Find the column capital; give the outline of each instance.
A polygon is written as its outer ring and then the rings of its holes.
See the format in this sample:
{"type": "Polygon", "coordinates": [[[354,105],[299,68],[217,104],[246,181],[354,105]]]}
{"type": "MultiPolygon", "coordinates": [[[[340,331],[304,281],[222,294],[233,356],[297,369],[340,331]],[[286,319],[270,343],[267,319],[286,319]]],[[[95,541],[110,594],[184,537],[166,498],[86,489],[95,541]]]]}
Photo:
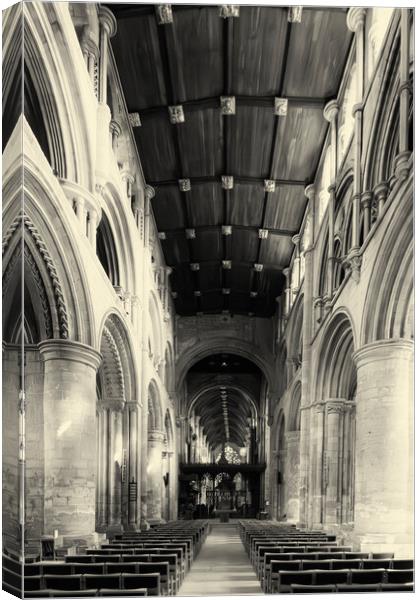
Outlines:
{"type": "Polygon", "coordinates": [[[112,119],[111,120],[109,125],[109,129],[111,133],[112,134],[118,137],[119,137],[122,131],[122,129],[120,125],[116,120],[112,119]]]}
{"type": "Polygon", "coordinates": [[[353,357],[357,367],[358,368],[374,362],[397,358],[399,357],[408,360],[412,359],[414,348],[414,344],[413,340],[407,339],[387,339],[373,342],[366,345],[354,352],[353,357]]]}
{"type": "Polygon", "coordinates": [[[299,246],[300,242],[302,237],[300,233],[295,235],[291,238],[293,243],[295,246],[299,246]]]}
{"type": "Polygon", "coordinates": [[[344,399],[328,399],[325,404],[326,408],[327,414],[342,414],[344,411],[346,400],[344,399]]]}
{"type": "Polygon", "coordinates": [[[305,195],[310,201],[314,199],[316,191],[316,189],[315,184],[311,184],[305,187],[304,193],[305,195]]]}
{"type": "Polygon", "coordinates": [[[363,7],[351,7],[347,14],[347,26],[349,30],[353,32],[357,32],[364,25],[366,13],[367,13],[367,9],[363,7]]]}
{"type": "Polygon", "coordinates": [[[155,195],[155,190],[152,186],[148,185],[146,185],[144,189],[145,196],[147,200],[151,200],[155,195]]]}
{"type": "Polygon", "coordinates": [[[102,360],[101,354],[91,347],[81,343],[69,340],[55,339],[41,342],[38,346],[43,362],[55,360],[78,362],[97,370],[102,360]]]}
{"type": "Polygon", "coordinates": [[[286,278],[288,277],[291,271],[291,268],[289,267],[287,267],[282,270],[283,276],[284,274],[286,278]]]}
{"type": "Polygon", "coordinates": [[[365,206],[369,207],[371,203],[373,195],[374,194],[370,191],[366,191],[361,194],[361,205],[363,209],[365,206]]]}
{"type": "Polygon", "coordinates": [[[333,122],[336,118],[338,114],[339,109],[339,105],[337,99],[333,99],[326,104],[324,108],[323,114],[325,119],[329,122],[333,122]]]}
{"type": "Polygon", "coordinates": [[[380,182],[374,187],[373,192],[376,198],[377,197],[379,201],[380,199],[385,200],[389,192],[389,186],[387,182],[380,182]]]}
{"type": "Polygon", "coordinates": [[[117,29],[117,22],[115,17],[111,11],[105,6],[101,5],[98,10],[99,24],[104,27],[107,32],[109,37],[113,37],[116,33],[117,29]]]}
{"type": "Polygon", "coordinates": [[[148,433],[148,441],[151,442],[163,442],[165,437],[164,433],[162,431],[158,430],[150,430],[148,433]]]}

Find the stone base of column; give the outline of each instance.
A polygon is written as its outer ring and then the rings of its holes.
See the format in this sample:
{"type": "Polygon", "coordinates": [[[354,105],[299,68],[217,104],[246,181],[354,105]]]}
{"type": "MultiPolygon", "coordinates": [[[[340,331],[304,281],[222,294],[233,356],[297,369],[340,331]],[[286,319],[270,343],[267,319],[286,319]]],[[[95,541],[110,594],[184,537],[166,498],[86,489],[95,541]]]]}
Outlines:
{"type": "Polygon", "coordinates": [[[378,533],[358,536],[360,543],[360,552],[393,552],[395,558],[413,558],[414,554],[414,544],[411,536],[407,534],[384,534],[378,533]]]}
{"type": "Polygon", "coordinates": [[[110,525],[107,527],[106,534],[107,539],[111,539],[117,534],[123,533],[123,528],[122,524],[117,524],[115,525],[110,525]]]}
{"type": "Polygon", "coordinates": [[[160,525],[166,523],[166,520],[162,518],[148,518],[149,526],[154,527],[152,526],[160,525]]]}
{"type": "Polygon", "coordinates": [[[124,531],[133,532],[138,532],[140,529],[136,523],[130,523],[124,527],[124,531]]]}
{"type": "Polygon", "coordinates": [[[75,534],[58,536],[55,540],[55,549],[68,549],[74,547],[90,547],[98,545],[105,539],[105,536],[96,532],[92,532],[91,534],[75,534]]]}
{"type": "Polygon", "coordinates": [[[142,531],[146,531],[150,529],[150,525],[148,521],[144,519],[142,519],[140,525],[140,530],[142,531]]]}

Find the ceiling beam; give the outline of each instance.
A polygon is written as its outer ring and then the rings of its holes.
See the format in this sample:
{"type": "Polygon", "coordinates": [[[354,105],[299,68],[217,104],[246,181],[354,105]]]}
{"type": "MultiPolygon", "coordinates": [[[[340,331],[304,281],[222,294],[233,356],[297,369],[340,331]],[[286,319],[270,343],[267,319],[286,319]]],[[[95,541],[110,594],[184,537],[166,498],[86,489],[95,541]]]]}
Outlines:
{"type": "MultiPolygon", "coordinates": [[[[272,108],[274,113],[274,96],[242,95],[236,95],[232,92],[225,91],[225,95],[235,95],[236,107],[263,107],[272,108]]],[[[294,96],[281,96],[288,100],[288,107],[305,108],[309,108],[322,110],[331,98],[294,96]]],[[[186,115],[190,112],[213,108],[220,108],[220,96],[191,100],[186,100],[182,102],[184,113],[186,115]]],[[[146,120],[148,116],[153,116],[160,113],[167,116],[168,112],[168,105],[158,105],[152,107],[135,109],[134,107],[131,112],[138,112],[142,120],[146,120]]],[[[226,28],[233,19],[227,19],[226,28]]]]}
{"type": "MultiPolygon", "coordinates": [[[[202,260],[200,262],[196,261],[200,266],[200,270],[202,266],[221,266],[221,260],[202,260]]],[[[281,271],[287,266],[271,263],[264,263],[264,270],[270,270],[281,271]]],[[[254,262],[250,261],[232,261],[232,269],[236,266],[241,266],[250,268],[254,266],[254,262]]],[[[167,264],[174,270],[180,267],[185,267],[190,268],[189,265],[192,264],[188,261],[180,261],[175,264],[167,264]]]]}
{"type": "MultiPolygon", "coordinates": [[[[250,177],[248,176],[236,175],[229,173],[234,179],[234,183],[264,186],[264,178],[250,177]]],[[[195,185],[207,183],[218,183],[221,185],[221,176],[212,176],[190,177],[191,188],[195,185]]],[[[304,180],[274,179],[276,186],[291,186],[306,187],[308,181],[304,180]]],[[[178,180],[157,180],[155,181],[150,181],[149,184],[156,188],[168,186],[173,186],[178,188],[179,184],[178,180]]],[[[224,176],[227,173],[223,173],[224,176]]]]}
{"type": "MultiPolygon", "coordinates": [[[[282,229],[270,228],[266,228],[269,234],[285,237],[290,237],[290,238],[299,233],[299,231],[282,229]]],[[[165,233],[166,237],[186,237],[185,229],[181,228],[175,228],[177,229],[164,230],[159,233],[165,233]]],[[[217,225],[205,225],[203,226],[198,226],[193,228],[196,234],[205,232],[214,231],[221,231],[221,226],[217,225]]],[[[242,225],[232,225],[232,230],[250,231],[254,232],[258,234],[259,228],[254,226],[242,225]]],[[[222,236],[230,238],[232,236],[222,236]]],[[[227,260],[230,258],[228,256],[227,260]]]]}

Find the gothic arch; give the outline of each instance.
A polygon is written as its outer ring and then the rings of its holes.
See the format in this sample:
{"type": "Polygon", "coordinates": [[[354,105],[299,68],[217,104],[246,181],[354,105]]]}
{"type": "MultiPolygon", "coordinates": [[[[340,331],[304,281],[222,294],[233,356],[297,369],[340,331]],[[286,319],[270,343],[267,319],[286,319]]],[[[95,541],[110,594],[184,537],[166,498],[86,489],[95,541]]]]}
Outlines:
{"type": "Polygon", "coordinates": [[[409,187],[401,191],[395,201],[392,229],[385,232],[382,243],[379,248],[369,284],[362,319],[362,343],[366,344],[378,340],[396,338],[413,338],[413,286],[414,280],[413,265],[413,220],[411,188],[409,187]]]}
{"type": "Polygon", "coordinates": [[[226,338],[222,336],[209,336],[209,338],[201,341],[185,351],[178,357],[176,365],[177,381],[177,390],[181,390],[188,370],[198,361],[208,356],[219,353],[227,353],[236,354],[245,358],[256,364],[264,374],[267,384],[269,390],[275,390],[274,379],[275,370],[274,365],[269,358],[265,357],[261,350],[250,343],[236,338],[226,338]]]}
{"type": "Polygon", "coordinates": [[[399,52],[400,42],[396,20],[391,26],[389,38],[393,42],[388,48],[388,59],[386,63],[386,69],[382,77],[378,104],[369,138],[363,177],[364,189],[371,190],[379,183],[387,181],[392,173],[394,158],[398,151],[398,135],[399,113],[398,109],[399,65],[399,52]]]}
{"type": "Polygon", "coordinates": [[[331,398],[350,398],[354,372],[354,365],[352,357],[355,347],[355,343],[354,328],[347,311],[341,310],[334,314],[326,328],[320,345],[318,363],[315,367],[314,371],[316,379],[315,390],[315,397],[319,400],[331,398]]]}
{"type": "MultiPolygon", "coordinates": [[[[83,263],[77,243],[72,234],[72,226],[67,220],[59,199],[63,197],[61,189],[56,189],[57,183],[49,183],[43,176],[42,172],[27,159],[25,163],[24,193],[25,211],[23,218],[25,242],[27,247],[26,257],[36,279],[39,280],[35,267],[41,277],[48,297],[53,319],[53,337],[68,338],[92,345],[94,322],[86,277],[82,267],[83,263]]],[[[13,251],[21,216],[16,213],[16,206],[20,206],[20,196],[22,192],[21,169],[15,162],[6,175],[3,194],[4,202],[3,225],[3,265],[6,269],[13,251]]],[[[24,127],[24,134],[29,131],[24,127]]]]}
{"type": "Polygon", "coordinates": [[[73,181],[90,188],[93,177],[91,144],[87,134],[89,128],[86,108],[81,100],[84,96],[80,88],[80,75],[75,74],[78,66],[84,65],[82,55],[77,44],[78,61],[72,40],[67,39],[68,33],[61,28],[62,17],[55,14],[61,10],[52,3],[39,11],[36,4],[24,5],[25,33],[25,62],[32,79],[35,91],[38,97],[47,136],[53,170],[58,176],[73,181]],[[55,54],[50,50],[58,45],[61,50],[55,54]],[[57,25],[53,32],[51,25],[53,22],[57,25]]]}

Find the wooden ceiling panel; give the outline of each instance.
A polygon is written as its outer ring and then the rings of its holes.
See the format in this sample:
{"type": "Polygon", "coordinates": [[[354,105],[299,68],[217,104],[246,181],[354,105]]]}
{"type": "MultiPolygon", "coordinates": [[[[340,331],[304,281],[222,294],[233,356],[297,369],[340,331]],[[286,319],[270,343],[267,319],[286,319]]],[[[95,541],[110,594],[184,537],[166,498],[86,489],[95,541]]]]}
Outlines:
{"type": "Polygon", "coordinates": [[[304,194],[304,186],[288,186],[282,185],[277,187],[274,193],[268,194],[265,218],[265,221],[271,228],[287,230],[298,232],[300,227],[307,202],[307,199],[304,194]]]}
{"type": "Polygon", "coordinates": [[[328,125],[323,116],[324,104],[337,94],[344,65],[353,38],[346,25],[346,10],[304,7],[301,23],[288,23],[288,7],[240,6],[239,18],[220,18],[218,6],[172,6],[173,21],[159,26],[156,5],[110,4],[118,20],[117,33],[111,41],[129,112],[140,112],[142,125],[133,129],[147,184],[157,187],[152,205],[158,230],[167,233],[161,244],[167,261],[174,268],[170,283],[176,293],[175,308],[181,314],[227,310],[265,317],[273,316],[284,279],[280,271],[290,260],[293,248],[291,236],[299,231],[307,202],[303,188],[314,179],[328,125]],[[173,126],[170,122],[167,106],[182,104],[185,120],[173,126]],[[274,96],[289,97],[287,116],[274,116],[274,96]],[[236,96],[235,114],[222,114],[220,96],[236,96]],[[233,175],[234,187],[228,191],[222,190],[221,175],[233,175]],[[179,179],[191,179],[191,191],[179,192],[179,179]],[[264,192],[264,179],[276,180],[275,192],[264,192]],[[222,236],[221,225],[232,225],[232,236],[222,236]],[[195,227],[195,239],[187,240],[184,231],[195,227]],[[221,269],[221,260],[232,260],[231,269],[221,269]],[[260,228],[269,230],[267,239],[257,234],[260,228]],[[253,263],[264,264],[263,272],[254,271],[253,263]],[[189,263],[200,262],[200,271],[192,270],[189,263]],[[251,298],[250,290],[259,292],[257,298],[251,298]],[[230,288],[231,294],[222,294],[222,288],[230,288]],[[198,287],[203,295],[193,296],[198,287]]]}
{"type": "Polygon", "coordinates": [[[142,16],[130,16],[118,18],[118,34],[111,39],[117,65],[125,65],[119,71],[126,101],[129,112],[134,112],[149,106],[156,106],[168,104],[165,87],[162,62],[160,53],[157,26],[155,16],[153,14],[142,16]],[[135,43],[126,43],[130,39],[135,43]]]}
{"type": "Polygon", "coordinates": [[[187,11],[173,7],[176,38],[177,61],[181,64],[183,72],[182,89],[178,90],[180,102],[223,95],[223,19],[218,18],[218,7],[214,6],[188,7],[187,11]]]}
{"type": "Polygon", "coordinates": [[[319,159],[319,149],[325,136],[328,124],[323,115],[322,107],[318,109],[314,108],[290,106],[286,117],[280,118],[277,134],[277,142],[279,149],[273,160],[273,176],[277,179],[307,180],[311,181],[314,176],[319,159]]]}
{"type": "Polygon", "coordinates": [[[157,225],[159,230],[165,232],[172,229],[185,228],[186,224],[184,218],[184,213],[182,205],[182,199],[179,190],[174,186],[157,186],[155,189],[155,196],[152,200],[152,207],[157,225]]]}
{"type": "Polygon", "coordinates": [[[284,86],[284,94],[292,96],[309,96],[327,98],[335,97],[337,89],[337,82],[342,74],[352,35],[346,24],[346,11],[308,10],[304,8],[301,23],[297,23],[292,26],[289,48],[290,59],[287,65],[284,86]]]}
{"type": "Polygon", "coordinates": [[[193,251],[192,262],[199,262],[208,260],[211,261],[222,261],[222,242],[220,230],[216,229],[214,230],[201,230],[195,239],[191,241],[193,251]]]}
{"type": "Polygon", "coordinates": [[[261,224],[264,205],[264,190],[262,181],[260,185],[236,183],[233,190],[229,193],[228,224],[237,225],[245,225],[259,227],[261,224]]]}
{"type": "Polygon", "coordinates": [[[231,72],[232,92],[239,95],[276,95],[279,89],[283,57],[285,53],[285,36],[287,25],[287,9],[282,8],[241,6],[239,19],[233,19],[232,38],[232,68],[231,72]]]}
{"type": "Polygon", "coordinates": [[[232,267],[231,276],[231,289],[237,290],[241,290],[249,297],[250,288],[253,273],[250,267],[246,266],[239,265],[234,263],[232,267]]]}
{"type": "Polygon", "coordinates": [[[269,244],[264,240],[261,246],[260,261],[264,264],[272,264],[277,265],[280,267],[286,267],[290,259],[294,245],[289,237],[276,236],[272,235],[269,244]]]}
{"type": "Polygon", "coordinates": [[[189,262],[189,250],[188,243],[184,236],[174,236],[163,241],[162,242],[162,246],[167,264],[172,265],[176,265],[181,263],[185,263],[189,262]]]}
{"type": "Polygon", "coordinates": [[[257,230],[243,230],[234,228],[232,235],[232,258],[234,261],[257,262],[258,242],[259,240],[257,230]]]}
{"type": "Polygon", "coordinates": [[[222,285],[221,268],[219,263],[212,263],[210,264],[203,264],[200,269],[198,275],[200,283],[200,289],[206,293],[212,290],[218,290],[219,295],[222,285]]]}
{"type": "Polygon", "coordinates": [[[221,116],[219,108],[207,108],[203,110],[195,110],[186,112],[184,123],[177,125],[180,142],[181,156],[184,177],[214,176],[222,173],[223,145],[221,127],[221,116]]]}
{"type": "Polygon", "coordinates": [[[191,227],[205,226],[209,224],[219,225],[223,224],[223,192],[220,183],[199,183],[192,186],[191,192],[185,195],[188,208],[188,212],[191,218],[191,227]]]}
{"type": "Polygon", "coordinates": [[[236,115],[226,117],[226,124],[229,128],[227,137],[228,145],[227,172],[250,177],[256,177],[263,178],[268,176],[270,169],[270,158],[275,118],[272,107],[253,106],[241,106],[236,108],[236,115]]]}
{"type": "Polygon", "coordinates": [[[147,181],[157,181],[177,179],[179,175],[178,170],[176,152],[173,135],[171,128],[175,126],[170,124],[168,113],[157,113],[153,117],[148,116],[142,120],[142,126],[134,129],[135,139],[139,149],[139,153],[142,158],[142,164],[145,175],[147,181]]]}
{"type": "Polygon", "coordinates": [[[210,292],[206,292],[202,295],[201,299],[201,308],[203,312],[216,313],[220,313],[223,309],[224,303],[222,294],[218,291],[214,291],[210,292]]]}

